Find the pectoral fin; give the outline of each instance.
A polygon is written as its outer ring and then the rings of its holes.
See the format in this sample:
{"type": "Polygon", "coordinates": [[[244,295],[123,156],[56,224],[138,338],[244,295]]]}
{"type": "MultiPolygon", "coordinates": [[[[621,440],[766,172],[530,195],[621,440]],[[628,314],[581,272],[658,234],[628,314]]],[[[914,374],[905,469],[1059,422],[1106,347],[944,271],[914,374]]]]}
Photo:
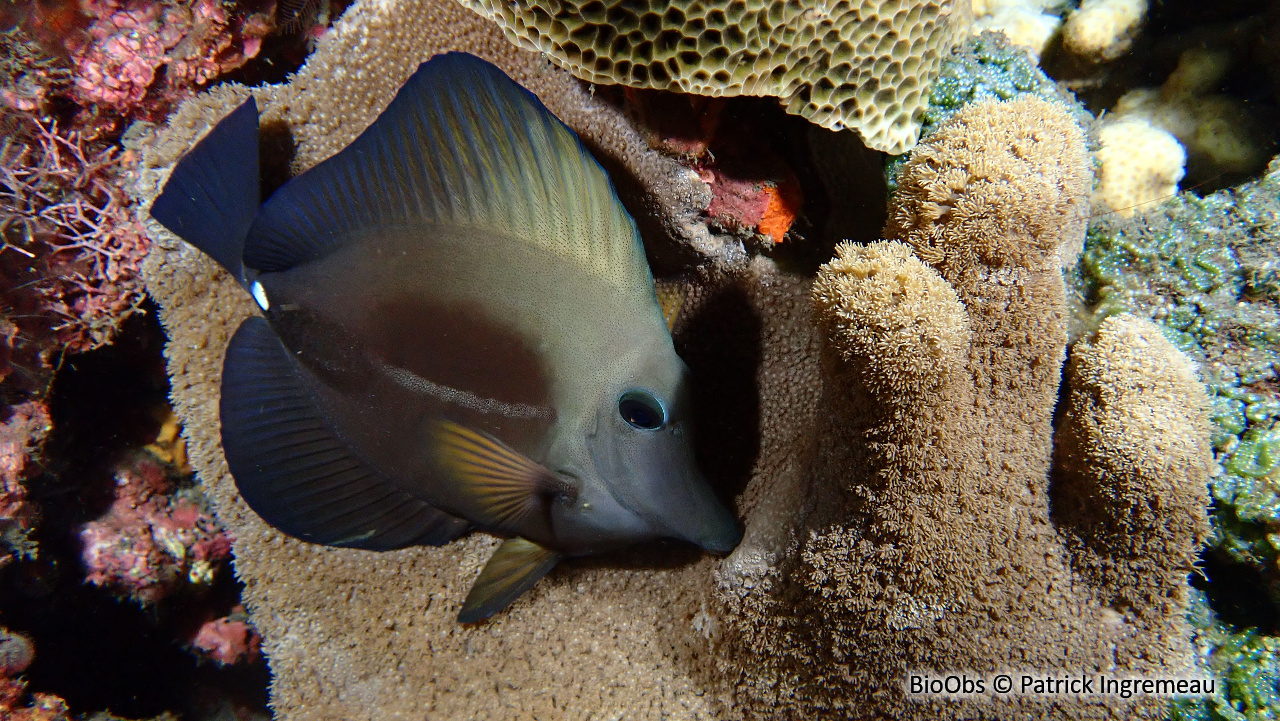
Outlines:
{"type": "Polygon", "coordinates": [[[507,540],[495,551],[473,585],[458,616],[459,623],[472,623],[485,619],[502,610],[549,572],[561,558],[561,554],[519,537],[507,540]]]}
{"type": "Polygon", "coordinates": [[[517,533],[537,530],[545,533],[545,518],[540,518],[539,513],[551,497],[563,494],[573,497],[575,489],[547,469],[488,435],[449,421],[439,421],[435,426],[433,435],[436,457],[458,486],[457,495],[466,506],[454,510],[472,520],[495,530],[517,533]]]}

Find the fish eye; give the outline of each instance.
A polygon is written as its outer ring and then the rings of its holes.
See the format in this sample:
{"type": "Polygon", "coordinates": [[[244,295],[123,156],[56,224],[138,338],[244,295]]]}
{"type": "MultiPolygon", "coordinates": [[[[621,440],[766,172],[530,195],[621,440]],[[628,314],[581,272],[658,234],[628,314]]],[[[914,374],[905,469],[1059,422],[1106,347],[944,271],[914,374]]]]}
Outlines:
{"type": "Polygon", "coordinates": [[[665,413],[659,400],[647,391],[633,390],[625,392],[620,398],[618,405],[619,412],[623,420],[633,427],[642,430],[656,430],[663,426],[666,420],[665,413]]]}

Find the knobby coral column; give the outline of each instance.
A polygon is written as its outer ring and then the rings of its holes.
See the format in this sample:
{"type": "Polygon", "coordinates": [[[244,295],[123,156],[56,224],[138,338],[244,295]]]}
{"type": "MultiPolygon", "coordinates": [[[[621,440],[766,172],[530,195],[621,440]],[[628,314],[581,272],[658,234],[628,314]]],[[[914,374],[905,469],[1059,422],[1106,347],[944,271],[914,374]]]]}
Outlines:
{"type": "MultiPolygon", "coordinates": [[[[908,674],[967,674],[978,680],[999,672],[1065,675],[1106,671],[1120,661],[1125,674],[1184,671],[1191,653],[1181,618],[1188,560],[1203,537],[1204,486],[1194,480],[1161,484],[1165,499],[1151,511],[1169,530],[1158,549],[1144,544],[1141,529],[1120,529],[1093,558],[1131,569],[1120,576],[1154,578],[1155,592],[1118,594],[1119,584],[1082,573],[1084,553],[1062,530],[1050,501],[1053,417],[1067,341],[1062,266],[1075,260],[1083,237],[1090,176],[1081,130],[1060,105],[1030,98],[1003,103],[984,102],[964,109],[922,144],[905,167],[886,233],[894,241],[842,246],[815,283],[813,301],[825,339],[825,411],[811,478],[815,492],[839,501],[820,504],[769,602],[729,606],[764,611],[737,614],[725,639],[751,639],[739,647],[740,696],[763,711],[781,701],[796,718],[834,712],[840,717],[944,718],[1054,712],[1080,718],[1107,717],[1121,703],[1129,715],[1163,715],[1164,700],[981,694],[967,699],[907,695],[908,674]]],[[[1193,462],[1152,470],[1177,475],[1193,462]]],[[[1196,387],[1164,384],[1185,395],[1196,387]]]]}

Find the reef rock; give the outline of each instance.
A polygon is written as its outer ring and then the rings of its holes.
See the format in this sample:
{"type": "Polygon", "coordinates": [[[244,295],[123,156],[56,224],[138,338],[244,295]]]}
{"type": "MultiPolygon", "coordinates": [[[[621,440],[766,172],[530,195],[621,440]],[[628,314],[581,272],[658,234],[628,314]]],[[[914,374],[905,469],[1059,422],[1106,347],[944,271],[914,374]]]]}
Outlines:
{"type": "MultiPolygon", "coordinates": [[[[1049,499],[1050,423],[1066,341],[1061,265],[1078,250],[1090,177],[1079,129],[1056,105],[1030,99],[960,111],[905,167],[889,235],[902,243],[847,248],[821,283],[822,326],[814,323],[810,278],[782,272],[768,259],[725,256],[692,230],[681,236],[696,256],[720,258],[691,271],[675,339],[698,379],[699,459],[747,520],[744,544],[725,561],[667,545],[563,564],[491,623],[463,627],[454,621],[461,601],[495,541],[478,533],[448,546],[376,553],[311,545],[280,534],[252,513],[237,494],[219,444],[218,391],[224,347],[253,302],[209,260],[152,224],[153,249],[143,270],[171,339],[167,351],[175,409],[187,430],[189,456],[235,543],[236,570],[273,674],[272,705],[279,718],[689,719],[978,715],[966,703],[906,701],[901,686],[905,670],[1098,670],[1107,658],[1126,673],[1179,668],[1190,652],[1177,612],[1187,554],[1168,550],[1194,547],[1204,520],[1192,512],[1156,559],[1137,553],[1162,607],[1113,607],[1110,581],[1076,571],[1099,546],[1082,533],[1078,554],[1055,527],[1049,499]],[[881,273],[871,286],[856,290],[857,263],[881,273]]],[[[308,167],[346,144],[372,120],[419,61],[444,50],[465,49],[493,61],[536,93],[601,153],[650,183],[683,183],[678,165],[645,152],[635,133],[573,80],[532,54],[510,48],[497,29],[449,3],[361,2],[322,41],[319,52],[288,86],[254,89],[269,134],[265,171],[281,175],[308,167]]],[[[136,193],[146,208],[175,160],[250,90],[226,85],[185,104],[161,133],[138,137],[143,158],[136,193]]],[[[1044,700],[1078,716],[1103,715],[1112,699],[1044,700]]],[[[1176,509],[1198,509],[1205,499],[1175,484],[1176,509]]],[[[1162,707],[1150,700],[1125,705],[1134,712],[1162,707]]],[[[1018,697],[990,708],[1042,703],[1018,697]]]]}

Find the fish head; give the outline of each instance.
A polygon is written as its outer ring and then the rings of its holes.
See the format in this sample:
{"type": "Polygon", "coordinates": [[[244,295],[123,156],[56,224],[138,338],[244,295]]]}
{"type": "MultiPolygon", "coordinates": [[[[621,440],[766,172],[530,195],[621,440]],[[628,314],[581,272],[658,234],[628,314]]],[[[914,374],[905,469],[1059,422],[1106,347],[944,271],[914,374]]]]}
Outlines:
{"type": "Polygon", "coordinates": [[[574,500],[556,505],[551,514],[557,540],[576,551],[586,551],[659,538],[683,539],[715,553],[728,553],[742,539],[736,520],[716,496],[696,464],[692,443],[690,371],[674,351],[669,336],[645,343],[622,355],[613,365],[595,396],[564,428],[550,454],[548,467],[574,482],[578,490],[574,500]]]}

